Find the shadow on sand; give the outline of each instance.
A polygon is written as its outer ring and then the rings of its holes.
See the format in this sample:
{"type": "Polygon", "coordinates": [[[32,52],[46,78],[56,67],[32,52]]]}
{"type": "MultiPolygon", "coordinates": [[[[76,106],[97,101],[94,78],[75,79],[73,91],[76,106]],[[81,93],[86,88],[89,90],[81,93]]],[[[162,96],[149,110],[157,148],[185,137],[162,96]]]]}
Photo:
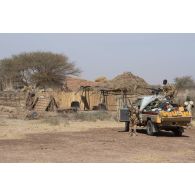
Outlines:
{"type": "MultiPolygon", "coordinates": [[[[173,132],[171,131],[166,131],[162,130],[155,134],[156,137],[177,137],[179,136],[175,136],[173,132]]],[[[147,134],[146,130],[144,129],[137,129],[137,132],[141,134],[147,134]]],[[[183,137],[187,137],[186,138],[190,136],[183,135],[179,138],[183,137]]]]}

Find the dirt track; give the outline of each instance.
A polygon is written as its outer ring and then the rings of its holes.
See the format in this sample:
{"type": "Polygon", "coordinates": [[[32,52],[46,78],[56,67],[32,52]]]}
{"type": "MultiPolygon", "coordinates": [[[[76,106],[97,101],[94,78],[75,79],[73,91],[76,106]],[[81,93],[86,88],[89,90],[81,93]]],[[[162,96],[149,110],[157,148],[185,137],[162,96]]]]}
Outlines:
{"type": "Polygon", "coordinates": [[[109,128],[105,129],[100,128],[94,129],[84,132],[69,132],[32,134],[23,139],[7,140],[0,140],[0,162],[195,162],[195,128],[186,130],[183,137],[174,137],[170,132],[162,132],[159,136],[153,137],[147,136],[143,130],[140,130],[138,137],[130,137],[128,133],[120,132],[120,128],[109,128]]]}

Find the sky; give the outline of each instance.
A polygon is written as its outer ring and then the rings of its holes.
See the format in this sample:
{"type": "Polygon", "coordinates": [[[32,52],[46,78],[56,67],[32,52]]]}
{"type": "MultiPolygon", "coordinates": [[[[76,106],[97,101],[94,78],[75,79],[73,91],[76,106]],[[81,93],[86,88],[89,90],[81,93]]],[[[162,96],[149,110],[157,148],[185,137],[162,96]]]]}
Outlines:
{"type": "Polygon", "coordinates": [[[109,34],[82,34],[78,33],[72,34],[20,34],[0,34],[0,59],[24,52],[37,51],[49,51],[66,55],[69,57],[70,61],[76,63],[74,64],[82,70],[81,78],[92,80],[100,76],[106,76],[109,80],[124,72],[130,72],[145,79],[149,84],[161,84],[163,79],[167,79],[172,83],[175,77],[188,76],[192,76],[195,80],[195,34],[113,34],[115,33],[109,34]]]}

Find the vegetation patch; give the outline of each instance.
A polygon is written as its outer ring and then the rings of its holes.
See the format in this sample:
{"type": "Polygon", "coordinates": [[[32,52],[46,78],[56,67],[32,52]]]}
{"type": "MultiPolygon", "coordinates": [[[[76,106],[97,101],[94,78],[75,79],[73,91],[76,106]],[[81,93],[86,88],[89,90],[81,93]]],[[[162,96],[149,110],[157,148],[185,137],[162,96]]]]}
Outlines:
{"type": "Polygon", "coordinates": [[[93,111],[89,112],[80,112],[71,114],[72,116],[71,118],[73,119],[71,120],[87,121],[96,121],[100,120],[101,121],[112,120],[116,120],[116,114],[110,112],[100,111],[93,111]]]}

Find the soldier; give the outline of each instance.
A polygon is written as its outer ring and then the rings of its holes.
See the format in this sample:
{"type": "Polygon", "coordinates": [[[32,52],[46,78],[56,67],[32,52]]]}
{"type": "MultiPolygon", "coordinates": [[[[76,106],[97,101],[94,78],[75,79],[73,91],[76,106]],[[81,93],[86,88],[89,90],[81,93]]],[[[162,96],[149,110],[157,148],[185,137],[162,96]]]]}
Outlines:
{"type": "Polygon", "coordinates": [[[189,112],[191,113],[189,114],[192,114],[192,110],[194,107],[194,103],[188,95],[184,104],[185,109],[189,112]]]}
{"type": "Polygon", "coordinates": [[[162,89],[163,93],[167,99],[173,100],[171,99],[173,99],[176,92],[176,89],[174,85],[170,85],[166,79],[164,80],[163,81],[163,85],[162,89]]]}
{"type": "Polygon", "coordinates": [[[138,108],[135,106],[133,106],[130,110],[130,129],[129,133],[130,131],[130,136],[133,136],[134,133],[137,137],[137,130],[136,132],[137,126],[137,125],[139,117],[138,118],[139,113],[138,108]]]}
{"type": "MultiPolygon", "coordinates": [[[[184,107],[186,111],[188,111],[192,116],[192,110],[194,107],[194,103],[189,96],[187,96],[186,101],[184,103],[184,107]]],[[[190,128],[192,127],[192,123],[189,125],[189,129],[190,128]]],[[[191,121],[192,122],[192,118],[191,121]]]]}

